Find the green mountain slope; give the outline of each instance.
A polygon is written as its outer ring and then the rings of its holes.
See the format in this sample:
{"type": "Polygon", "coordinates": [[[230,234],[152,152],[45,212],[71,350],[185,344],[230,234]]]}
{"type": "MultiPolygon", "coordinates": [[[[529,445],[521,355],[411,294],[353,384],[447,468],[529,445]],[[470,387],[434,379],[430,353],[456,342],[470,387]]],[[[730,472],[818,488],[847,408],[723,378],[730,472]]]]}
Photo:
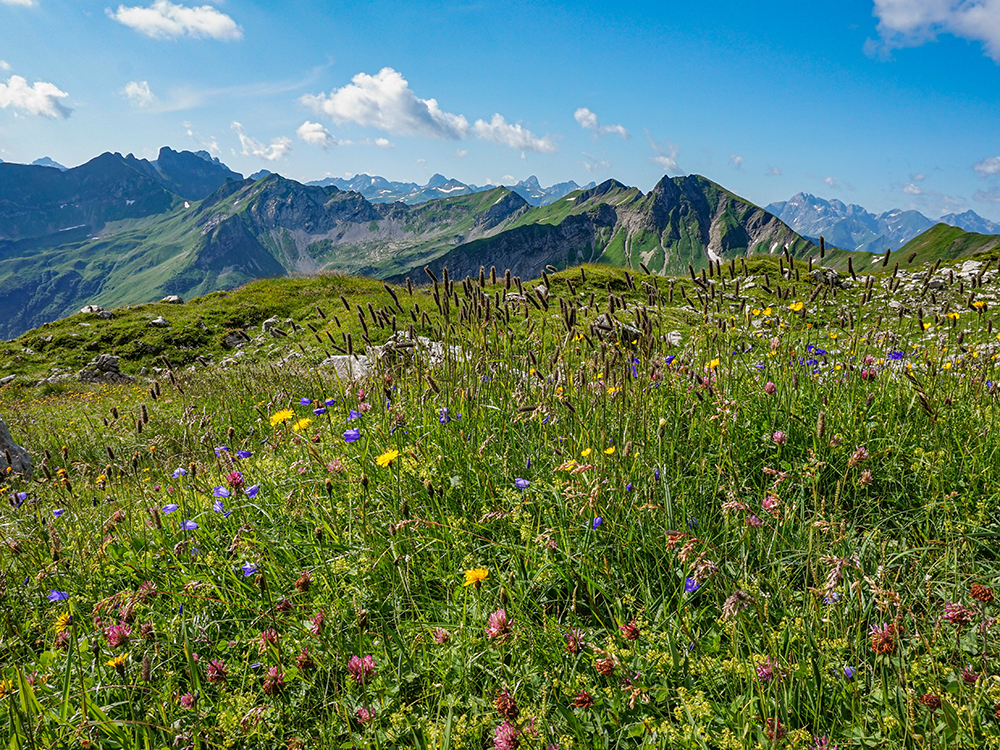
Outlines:
{"type": "Polygon", "coordinates": [[[979,253],[983,253],[1000,247],[1000,235],[986,235],[969,232],[943,223],[939,223],[913,239],[891,255],[907,258],[916,252],[914,262],[923,263],[933,262],[939,259],[945,260],[963,258],[979,253]]]}

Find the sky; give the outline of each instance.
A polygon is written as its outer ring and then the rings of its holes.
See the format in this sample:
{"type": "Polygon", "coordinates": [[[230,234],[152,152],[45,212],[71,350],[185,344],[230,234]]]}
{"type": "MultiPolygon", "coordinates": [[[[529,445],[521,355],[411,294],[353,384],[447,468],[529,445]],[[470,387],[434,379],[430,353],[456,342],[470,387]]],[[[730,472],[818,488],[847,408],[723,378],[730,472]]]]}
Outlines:
{"type": "Polygon", "coordinates": [[[1000,0],[842,0],[836,3],[770,2],[560,2],[504,0],[320,2],[316,0],[130,0],[122,4],[85,0],[0,0],[0,160],[27,163],[45,155],[71,168],[107,151],[154,159],[161,147],[208,151],[245,176],[264,169],[301,181],[364,173],[424,184],[435,172],[473,184],[508,184],[535,174],[542,184],[616,180],[648,192],[664,175],[701,174],[762,206],[801,191],[878,211],[914,208],[933,218],[970,209],[1000,222],[1000,0]]]}

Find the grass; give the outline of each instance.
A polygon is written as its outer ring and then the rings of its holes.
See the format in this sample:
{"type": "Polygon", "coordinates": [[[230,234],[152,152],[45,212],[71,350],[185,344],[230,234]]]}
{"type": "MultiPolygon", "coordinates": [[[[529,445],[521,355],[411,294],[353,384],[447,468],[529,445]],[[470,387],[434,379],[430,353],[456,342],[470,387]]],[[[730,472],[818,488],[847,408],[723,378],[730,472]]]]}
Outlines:
{"type": "MultiPolygon", "coordinates": [[[[0,413],[36,459],[35,479],[8,478],[0,511],[1,712],[8,747],[714,748],[1000,748],[995,630],[1000,491],[991,282],[976,291],[980,307],[959,306],[966,289],[888,293],[889,274],[835,293],[802,281],[772,258],[756,258],[697,284],[591,266],[551,275],[549,305],[484,304],[505,292],[503,279],[455,283],[446,319],[429,288],[395,291],[403,307],[419,305],[414,331],[462,348],[440,365],[383,362],[365,384],[343,384],[316,366],[325,353],[306,324],[362,334],[357,309],[389,309],[391,298],[377,282],[339,277],[262,282],[175,308],[178,315],[250,327],[271,314],[297,319],[277,353],[266,343],[231,367],[162,372],[154,382],[44,393],[17,384],[0,389],[0,413]],[[644,332],[609,335],[591,325],[601,313],[644,332]],[[277,367],[274,360],[301,346],[300,357],[277,367]],[[914,312],[889,315],[890,296],[914,312]]],[[[37,359],[70,356],[74,343],[60,339],[37,359]]],[[[374,344],[390,335],[369,316],[365,323],[374,344]]],[[[54,335],[59,324],[24,338],[54,335]]]]}

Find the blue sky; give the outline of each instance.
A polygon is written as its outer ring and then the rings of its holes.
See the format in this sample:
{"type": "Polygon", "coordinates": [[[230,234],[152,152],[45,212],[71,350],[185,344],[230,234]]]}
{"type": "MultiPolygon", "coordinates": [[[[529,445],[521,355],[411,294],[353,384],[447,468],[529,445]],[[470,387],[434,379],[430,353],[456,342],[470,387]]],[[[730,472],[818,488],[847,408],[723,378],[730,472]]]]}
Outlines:
{"type": "Polygon", "coordinates": [[[968,209],[1000,221],[1000,0],[847,0],[837,3],[769,2],[658,3],[546,2],[376,2],[128,0],[122,4],[81,0],[0,0],[0,160],[28,162],[45,155],[72,167],[108,150],[154,158],[160,146],[208,150],[245,176],[263,168],[303,181],[364,172],[421,183],[436,172],[475,184],[516,180],[535,173],[542,183],[615,179],[648,191],[664,174],[700,173],[761,205],[804,191],[878,210],[917,208],[932,217],[968,209]]]}

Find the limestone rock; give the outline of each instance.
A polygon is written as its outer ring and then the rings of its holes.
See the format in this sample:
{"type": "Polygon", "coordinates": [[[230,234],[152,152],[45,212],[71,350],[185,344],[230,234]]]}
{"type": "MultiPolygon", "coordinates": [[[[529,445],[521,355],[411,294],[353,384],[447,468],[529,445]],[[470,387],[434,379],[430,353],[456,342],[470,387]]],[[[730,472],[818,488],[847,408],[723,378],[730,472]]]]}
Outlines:
{"type": "Polygon", "coordinates": [[[103,308],[98,306],[92,305],[87,305],[81,308],[80,312],[84,314],[91,314],[103,312],[103,308]]]}
{"type": "Polygon", "coordinates": [[[134,382],[134,378],[119,371],[119,357],[107,354],[100,354],[78,373],[79,381],[85,383],[129,383],[134,382]]]}
{"type": "Polygon", "coordinates": [[[8,467],[15,473],[23,474],[30,479],[33,465],[30,455],[23,447],[14,442],[8,427],[1,417],[0,420],[0,482],[8,475],[8,467]]]}
{"type": "Polygon", "coordinates": [[[159,316],[151,321],[150,321],[149,325],[155,327],[164,328],[170,325],[169,321],[165,317],[159,316]]]}
{"type": "Polygon", "coordinates": [[[362,355],[334,355],[322,361],[319,366],[325,369],[332,370],[341,381],[360,381],[367,377],[370,371],[369,357],[362,355]]]}
{"type": "Polygon", "coordinates": [[[170,304],[178,304],[176,305],[184,304],[183,298],[177,295],[169,295],[161,299],[161,303],[170,304]]]}
{"type": "Polygon", "coordinates": [[[16,374],[0,378],[0,386],[3,386],[13,382],[17,378],[16,374]]]}

